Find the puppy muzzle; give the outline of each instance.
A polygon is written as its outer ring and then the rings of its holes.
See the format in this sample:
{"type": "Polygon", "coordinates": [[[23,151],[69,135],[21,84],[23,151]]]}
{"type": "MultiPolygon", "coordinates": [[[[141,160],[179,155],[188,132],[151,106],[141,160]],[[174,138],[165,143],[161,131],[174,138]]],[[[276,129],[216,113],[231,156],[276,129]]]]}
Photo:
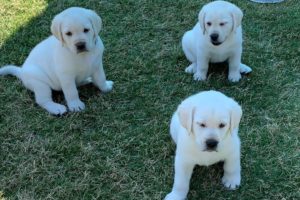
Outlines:
{"type": "Polygon", "coordinates": [[[205,151],[210,151],[208,152],[217,151],[218,143],[220,143],[216,140],[214,139],[207,139],[205,142],[206,147],[205,151]]]}
{"type": "Polygon", "coordinates": [[[216,46],[217,46],[219,45],[223,43],[219,42],[219,34],[215,33],[214,33],[210,35],[210,39],[212,44],[216,46]]]}
{"type": "Polygon", "coordinates": [[[87,50],[86,46],[86,42],[77,42],[75,45],[77,53],[86,52],[87,50]]]}

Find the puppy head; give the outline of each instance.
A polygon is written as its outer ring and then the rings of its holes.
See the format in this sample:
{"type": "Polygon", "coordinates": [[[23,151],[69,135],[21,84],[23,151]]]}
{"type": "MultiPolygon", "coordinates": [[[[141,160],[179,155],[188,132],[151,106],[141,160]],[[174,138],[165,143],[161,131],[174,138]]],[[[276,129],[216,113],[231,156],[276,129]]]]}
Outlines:
{"type": "Polygon", "coordinates": [[[51,29],[52,34],[66,47],[72,52],[76,54],[91,51],[95,47],[98,35],[101,29],[101,25],[102,23],[101,19],[94,11],[82,8],[76,7],[71,8],[67,9],[55,16],[52,22],[51,29]]]}
{"type": "Polygon", "coordinates": [[[178,113],[181,124],[194,139],[200,151],[216,151],[224,145],[223,143],[226,138],[231,136],[231,134],[236,134],[238,129],[239,124],[242,114],[241,108],[238,103],[219,92],[211,91],[206,92],[202,92],[189,98],[183,102],[178,108],[178,113]]]}
{"type": "Polygon", "coordinates": [[[202,30],[204,35],[206,35],[208,39],[213,45],[217,46],[222,44],[232,33],[236,31],[236,28],[240,26],[242,21],[243,13],[238,7],[231,3],[223,1],[214,1],[204,6],[199,13],[198,19],[202,30]]]}

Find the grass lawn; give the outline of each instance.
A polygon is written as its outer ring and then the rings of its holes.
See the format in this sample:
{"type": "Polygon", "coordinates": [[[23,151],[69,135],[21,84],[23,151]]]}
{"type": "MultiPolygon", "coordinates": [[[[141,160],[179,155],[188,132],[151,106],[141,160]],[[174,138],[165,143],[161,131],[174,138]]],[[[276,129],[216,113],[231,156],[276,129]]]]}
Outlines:
{"type": "MultiPolygon", "coordinates": [[[[180,45],[182,34],[196,24],[198,11],[209,0],[102,0],[90,0],[86,1],[72,0],[8,0],[0,0],[0,66],[7,64],[21,65],[33,47],[50,34],[50,23],[54,15],[71,6],[80,6],[92,9],[102,16],[103,28],[100,34],[106,48],[104,56],[104,66],[108,79],[116,81],[112,93],[102,94],[92,85],[84,86],[79,88],[81,99],[86,105],[86,110],[79,113],[70,113],[61,117],[52,116],[35,104],[33,94],[24,88],[19,80],[14,77],[0,77],[0,200],[17,199],[21,200],[42,199],[65,199],[146,200],[163,199],[166,194],[171,191],[173,180],[174,145],[169,135],[169,123],[172,114],[181,100],[199,91],[214,89],[234,98],[242,105],[244,113],[240,127],[240,136],[242,143],[242,185],[237,191],[228,191],[221,185],[222,168],[219,164],[212,167],[197,167],[193,174],[188,199],[244,199],[268,199],[277,200],[300,199],[300,22],[300,1],[288,0],[280,4],[264,5],[245,1],[231,0],[244,11],[243,27],[244,31],[244,41],[243,62],[253,68],[252,74],[243,78],[238,84],[228,83],[226,70],[213,66],[207,82],[195,82],[191,75],[183,73],[188,64],[180,45]]],[[[62,93],[55,93],[56,102],[65,103],[62,93]]]]}

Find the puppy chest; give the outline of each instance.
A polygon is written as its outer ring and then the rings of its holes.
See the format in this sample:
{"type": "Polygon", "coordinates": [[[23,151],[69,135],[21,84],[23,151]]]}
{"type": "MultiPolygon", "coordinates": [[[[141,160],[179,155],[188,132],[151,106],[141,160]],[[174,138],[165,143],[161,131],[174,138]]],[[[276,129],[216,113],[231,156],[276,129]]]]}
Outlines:
{"type": "Polygon", "coordinates": [[[214,63],[223,62],[227,60],[228,60],[228,59],[231,55],[231,53],[229,52],[225,52],[221,50],[215,50],[217,51],[210,52],[209,58],[209,62],[214,63]]]}
{"type": "Polygon", "coordinates": [[[216,152],[204,152],[197,155],[197,159],[195,160],[198,165],[203,166],[209,166],[224,160],[223,156],[220,154],[216,152]]]}
{"type": "Polygon", "coordinates": [[[75,69],[76,80],[81,81],[92,75],[99,67],[100,63],[95,60],[89,59],[81,59],[83,60],[78,60],[78,62],[73,64],[76,65],[74,71],[75,69]]]}

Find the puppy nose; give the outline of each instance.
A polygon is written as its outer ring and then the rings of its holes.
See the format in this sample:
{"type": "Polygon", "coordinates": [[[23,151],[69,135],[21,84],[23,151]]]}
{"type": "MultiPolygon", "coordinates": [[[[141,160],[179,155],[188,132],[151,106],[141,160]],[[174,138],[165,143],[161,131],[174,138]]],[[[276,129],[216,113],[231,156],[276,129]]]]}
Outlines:
{"type": "Polygon", "coordinates": [[[75,44],[75,45],[78,51],[79,49],[81,51],[86,49],[86,43],[84,42],[79,42],[75,44]]]}
{"type": "Polygon", "coordinates": [[[210,35],[212,41],[217,41],[218,40],[218,36],[220,36],[216,33],[214,33],[210,35]]]}
{"type": "Polygon", "coordinates": [[[207,149],[212,150],[216,149],[217,145],[218,145],[218,141],[214,139],[210,139],[206,140],[206,143],[207,149]]]}

